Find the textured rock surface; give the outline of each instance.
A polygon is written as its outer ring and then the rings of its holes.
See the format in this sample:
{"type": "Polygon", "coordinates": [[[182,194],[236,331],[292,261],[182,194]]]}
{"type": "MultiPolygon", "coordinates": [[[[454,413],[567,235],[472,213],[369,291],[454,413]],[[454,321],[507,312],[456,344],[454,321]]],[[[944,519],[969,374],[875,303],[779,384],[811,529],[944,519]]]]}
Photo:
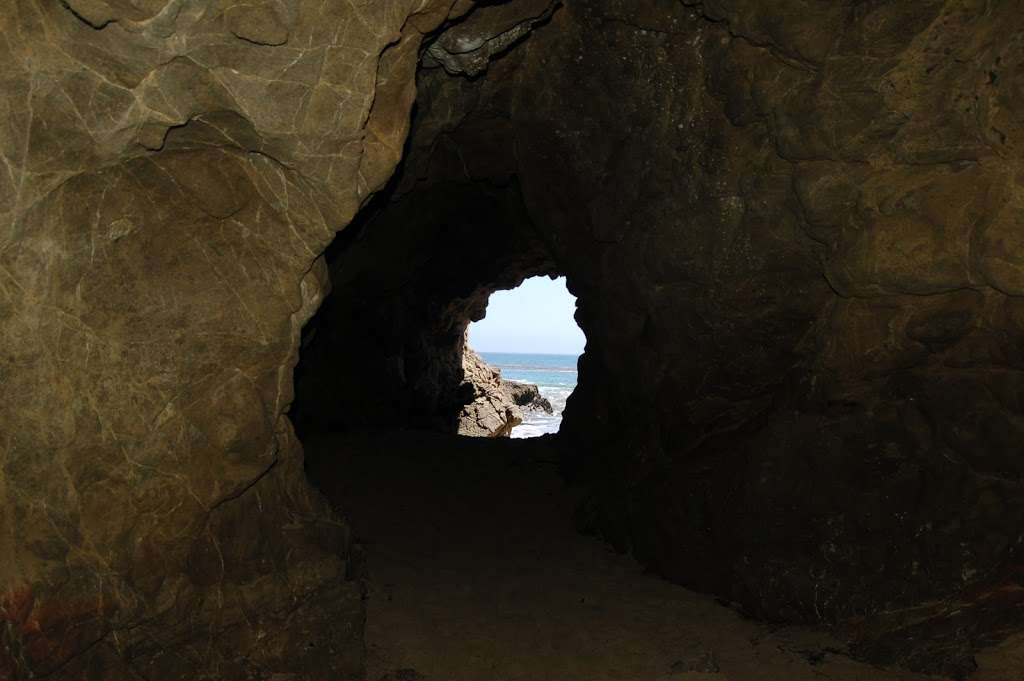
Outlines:
{"type": "Polygon", "coordinates": [[[464,405],[459,417],[458,434],[481,437],[509,437],[514,427],[522,422],[522,413],[511,393],[507,390],[501,378],[500,371],[492,367],[467,345],[465,345],[462,360],[464,388],[471,392],[471,400],[464,405]]]}
{"type": "Polygon", "coordinates": [[[1024,340],[1014,279],[1022,169],[1015,112],[1024,104],[1017,75],[1019,6],[978,2],[854,3],[793,0],[767,5],[739,0],[696,2],[574,0],[555,13],[546,27],[472,80],[433,69],[420,76],[418,112],[398,188],[404,202],[446,183],[517,183],[554,269],[567,275],[589,343],[562,427],[567,469],[594,490],[581,520],[667,577],[738,601],[752,614],[777,620],[843,622],[854,647],[873,659],[963,675],[970,671],[973,651],[1022,626],[1018,564],[1024,547],[1024,492],[1019,444],[1024,418],[1022,367],[1014,351],[1024,340]],[[984,609],[959,607],[972,599],[986,602],[984,609]]]}
{"type": "Polygon", "coordinates": [[[549,400],[543,397],[537,385],[508,380],[502,380],[502,388],[508,393],[515,404],[524,409],[543,411],[549,414],[553,414],[553,408],[549,400]]]}
{"type": "Polygon", "coordinates": [[[406,134],[421,36],[469,4],[444,1],[397,0],[369,3],[72,0],[40,3],[11,0],[0,14],[0,81],[0,585],[0,678],[182,679],[357,678],[361,664],[362,597],[347,568],[348,530],[303,479],[301,450],[286,416],[301,328],[325,293],[324,247],[393,171],[406,134]]]}
{"type": "Polygon", "coordinates": [[[523,39],[538,24],[545,22],[560,3],[556,0],[520,0],[516,2],[485,5],[470,14],[466,20],[446,30],[431,43],[424,56],[423,64],[427,67],[441,66],[451,75],[477,76],[484,72],[491,61],[523,39]]]}
{"type": "Polygon", "coordinates": [[[490,294],[534,274],[566,273],[589,344],[563,425],[565,468],[594,492],[580,518],[663,575],[740,603],[752,614],[775,619],[841,622],[855,649],[873,659],[966,676],[975,650],[1020,629],[1024,511],[1024,305],[1022,9],[1017,1],[941,0],[901,3],[812,0],[566,0],[561,10],[530,0],[492,7],[423,44],[423,36],[472,7],[469,1],[273,2],[69,0],[58,4],[12,0],[0,17],[0,162],[0,677],[203,679],[344,678],[360,674],[362,605],[348,562],[348,529],[307,486],[288,412],[300,341],[303,423],[344,427],[389,424],[457,428],[462,334],[490,294]],[[324,247],[387,182],[402,154],[422,47],[425,70],[406,164],[388,196],[342,234],[325,266],[324,247]],[[299,338],[326,290],[328,274],[338,292],[299,338]]]}
{"type": "MultiPolygon", "coordinates": [[[[655,2],[600,1],[574,2],[526,47],[518,84],[525,96],[513,111],[522,186],[534,218],[565,234],[554,257],[578,291],[588,351],[563,430],[578,438],[575,452],[607,451],[604,460],[584,462],[601,490],[593,518],[607,534],[664,574],[738,600],[756,615],[792,620],[846,619],[895,609],[961,592],[1010,595],[996,632],[1022,625],[1022,611],[1011,599],[1021,581],[1004,568],[1021,561],[1024,506],[1020,449],[1022,367],[1009,349],[1024,341],[1012,317],[1018,291],[1002,277],[1018,249],[1008,241],[1021,192],[1019,139],[1005,112],[1023,106],[1017,73],[1004,67],[1022,54],[1010,26],[1021,27],[1019,6],[968,2],[870,4],[710,2],[687,8],[655,2]]],[[[921,670],[966,672],[987,626],[955,626],[940,616],[877,659],[901,660],[925,639],[937,647],[913,660],[921,670]]]]}
{"type": "MultiPolygon", "coordinates": [[[[527,46],[518,84],[527,95],[513,113],[524,194],[535,218],[566,234],[554,256],[578,290],[588,351],[563,429],[608,455],[589,473],[602,481],[594,521],[664,575],[731,597],[758,615],[791,620],[845,619],[895,609],[961,592],[1009,595],[997,632],[1022,625],[1022,610],[1011,599],[1021,581],[1004,569],[1022,558],[1024,499],[1020,450],[1022,367],[1009,349],[1024,341],[1012,317],[1019,291],[1002,276],[1018,249],[1008,241],[1021,192],[1019,138],[1005,113],[1023,106],[1017,73],[1004,67],[1022,54],[1010,26],[1021,27],[1019,6],[968,2],[892,4],[784,3],[706,2],[689,10],[655,2],[575,2],[527,46]]],[[[920,670],[967,673],[971,649],[992,625],[960,626],[938,617],[875,659],[906,660],[908,648],[936,646],[912,660],[920,670]]]]}

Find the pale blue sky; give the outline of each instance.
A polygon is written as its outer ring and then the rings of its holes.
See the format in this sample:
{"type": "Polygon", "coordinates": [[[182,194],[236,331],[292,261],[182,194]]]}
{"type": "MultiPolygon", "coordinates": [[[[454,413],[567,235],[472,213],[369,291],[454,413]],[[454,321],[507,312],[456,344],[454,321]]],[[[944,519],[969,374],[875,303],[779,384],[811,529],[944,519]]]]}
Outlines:
{"type": "Polygon", "coordinates": [[[470,346],[478,351],[565,354],[582,354],[586,338],[573,319],[576,299],[567,291],[564,277],[553,280],[547,277],[533,277],[511,291],[499,291],[491,295],[484,320],[470,324],[470,346]]]}

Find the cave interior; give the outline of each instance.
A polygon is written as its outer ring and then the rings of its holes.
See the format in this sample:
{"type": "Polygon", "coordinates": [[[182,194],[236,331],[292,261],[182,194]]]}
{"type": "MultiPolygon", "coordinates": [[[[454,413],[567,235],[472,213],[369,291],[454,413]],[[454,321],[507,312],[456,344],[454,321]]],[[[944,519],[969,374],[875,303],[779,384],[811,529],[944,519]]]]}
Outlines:
{"type": "Polygon", "coordinates": [[[1024,16],[1016,2],[797,0],[435,0],[340,4],[325,15],[310,3],[70,0],[48,9],[22,7],[0,20],[14,69],[3,87],[13,121],[0,136],[0,210],[11,227],[0,235],[1,414],[0,523],[0,681],[28,678],[264,681],[550,679],[607,681],[829,679],[1022,681],[1024,667],[1024,161],[1016,142],[1024,138],[1024,16]],[[462,423],[479,392],[465,369],[467,325],[484,317],[489,297],[535,276],[566,277],[587,344],[558,434],[527,440],[466,436],[462,423]],[[46,41],[62,48],[29,63],[46,41]]]}

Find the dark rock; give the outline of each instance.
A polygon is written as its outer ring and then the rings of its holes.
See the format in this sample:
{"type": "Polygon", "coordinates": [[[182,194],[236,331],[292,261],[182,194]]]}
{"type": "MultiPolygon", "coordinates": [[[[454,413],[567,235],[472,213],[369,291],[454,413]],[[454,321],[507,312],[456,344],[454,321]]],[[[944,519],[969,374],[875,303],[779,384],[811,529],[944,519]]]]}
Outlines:
{"type": "Polygon", "coordinates": [[[426,681],[427,677],[421,674],[414,669],[410,668],[403,668],[388,673],[381,677],[379,681],[426,681]]]}
{"type": "Polygon", "coordinates": [[[718,673],[720,669],[715,652],[707,650],[690,652],[682,658],[673,662],[670,667],[670,671],[674,674],[696,672],[694,673],[713,674],[718,673]]]}
{"type": "MultiPolygon", "coordinates": [[[[795,622],[863,622],[863,641],[872,640],[870,616],[948,600],[982,587],[1019,557],[1024,505],[1014,444],[1024,435],[1021,363],[1014,350],[1024,339],[1008,293],[1015,293],[1011,216],[1021,192],[1004,168],[1008,152],[990,138],[989,122],[1007,126],[1012,150],[1021,127],[1004,113],[1022,105],[1017,88],[991,79],[988,69],[1013,49],[1003,27],[1022,20],[1005,7],[986,15],[940,3],[820,11],[794,0],[766,12],[750,2],[678,3],[579,0],[555,12],[548,25],[472,81],[433,68],[419,82],[418,114],[397,192],[405,202],[453,183],[490,187],[515,183],[538,230],[551,272],[564,273],[579,301],[577,319],[588,337],[579,380],[559,434],[567,473],[593,490],[586,518],[620,549],[630,551],[661,575],[737,602],[752,616],[795,622]],[[981,55],[957,62],[951,55],[968,44],[981,55]]],[[[1007,606],[1005,626],[979,617],[957,658],[1024,622],[1017,609],[1007,606]]],[[[951,673],[961,664],[906,629],[895,627],[917,666],[930,657],[951,673]]],[[[863,655],[884,658],[878,647],[861,646],[863,655]]],[[[392,207],[379,220],[401,224],[392,207]]]]}
{"type": "Polygon", "coordinates": [[[445,31],[429,46],[424,55],[423,62],[426,67],[441,66],[450,74],[477,77],[486,70],[490,61],[509,49],[531,32],[537,24],[545,22],[560,3],[556,0],[521,0],[517,2],[483,5],[465,20],[445,31]]]}
{"type": "Polygon", "coordinates": [[[348,526],[305,481],[302,449],[287,418],[301,330],[327,292],[327,272],[321,255],[333,236],[391,176],[407,133],[420,42],[449,18],[450,0],[365,5],[256,2],[240,5],[211,2],[72,0],[33,7],[8,5],[1,14],[4,124],[0,130],[0,530],[0,678],[262,679],[278,668],[305,680],[361,678],[363,603],[358,582],[347,580],[348,526]]]}
{"type": "Polygon", "coordinates": [[[502,380],[502,387],[505,392],[509,394],[513,402],[521,408],[547,412],[547,414],[553,414],[554,411],[550,401],[542,396],[537,385],[509,380],[502,380]]]}

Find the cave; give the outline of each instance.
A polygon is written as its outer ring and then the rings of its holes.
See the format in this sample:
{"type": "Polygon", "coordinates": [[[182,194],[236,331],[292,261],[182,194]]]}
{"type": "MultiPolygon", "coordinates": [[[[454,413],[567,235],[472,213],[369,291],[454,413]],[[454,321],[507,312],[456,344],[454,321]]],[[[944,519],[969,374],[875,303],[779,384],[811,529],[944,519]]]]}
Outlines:
{"type": "Polygon", "coordinates": [[[1024,680],[1024,171],[1020,148],[1024,86],[1024,16],[1017,2],[961,0],[403,0],[343,3],[197,0],[13,0],[0,17],[0,94],[0,680],[440,681],[450,679],[1011,681],[1024,680]],[[586,344],[558,434],[513,439],[515,409],[497,374],[466,350],[466,327],[484,316],[489,297],[535,277],[566,277],[586,344]]]}

